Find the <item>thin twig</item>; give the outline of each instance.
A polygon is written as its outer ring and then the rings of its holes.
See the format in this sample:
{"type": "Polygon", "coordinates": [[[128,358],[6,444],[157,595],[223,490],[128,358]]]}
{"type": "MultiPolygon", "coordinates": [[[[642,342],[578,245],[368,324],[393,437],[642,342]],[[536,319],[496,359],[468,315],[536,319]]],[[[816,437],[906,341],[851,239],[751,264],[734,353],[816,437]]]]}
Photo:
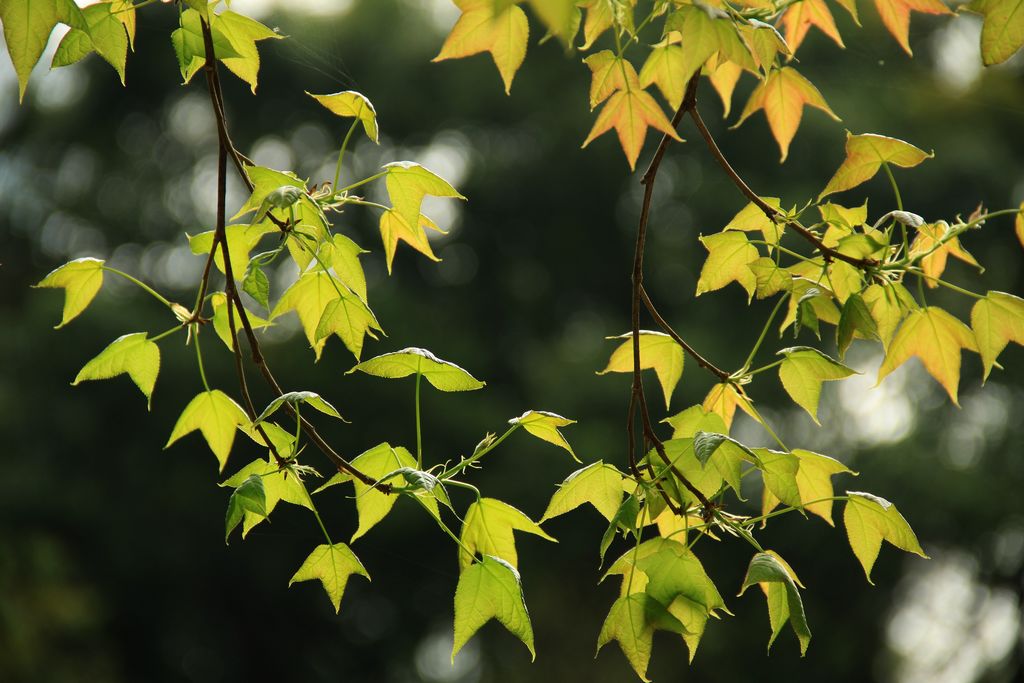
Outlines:
{"type": "Polygon", "coordinates": [[[723,382],[729,382],[730,374],[714,365],[700,354],[682,338],[658,312],[642,284],[639,293],[648,312],[658,325],[702,367],[716,376],[723,382]]]}

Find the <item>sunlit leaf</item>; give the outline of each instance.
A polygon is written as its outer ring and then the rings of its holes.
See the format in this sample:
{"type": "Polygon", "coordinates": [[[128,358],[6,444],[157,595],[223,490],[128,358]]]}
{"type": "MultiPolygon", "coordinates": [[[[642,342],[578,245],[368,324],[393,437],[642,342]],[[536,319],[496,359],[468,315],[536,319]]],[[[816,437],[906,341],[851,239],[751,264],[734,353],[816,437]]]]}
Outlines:
{"type": "Polygon", "coordinates": [[[531,654],[531,658],[535,657],[532,626],[526,606],[518,571],[504,559],[488,555],[481,560],[464,569],[460,575],[455,595],[454,637],[452,659],[478,630],[491,619],[496,619],[527,646],[531,654]]]}
{"type": "Polygon", "coordinates": [[[773,632],[769,644],[769,649],[784,624],[788,620],[799,640],[801,655],[804,655],[811,638],[811,634],[796,583],[790,569],[782,562],[780,557],[772,551],[756,553],[750,563],[740,591],[741,596],[750,585],[759,584],[763,588],[768,599],[773,632]],[[772,595],[775,586],[781,586],[784,592],[785,604],[785,613],[782,612],[782,605],[777,605],[780,595],[772,595]]]}
{"type": "Polygon", "coordinates": [[[473,562],[476,555],[495,555],[505,560],[513,567],[517,567],[517,554],[513,535],[513,531],[523,531],[534,534],[549,541],[555,542],[554,538],[550,536],[536,523],[519,510],[497,499],[484,497],[472,503],[466,512],[460,536],[462,545],[459,556],[460,565],[464,570],[473,562]]]}
{"type": "Polygon", "coordinates": [[[272,400],[254,422],[260,423],[266,420],[282,406],[286,403],[292,405],[305,404],[324,414],[337,418],[343,419],[335,407],[314,392],[308,391],[294,391],[283,394],[272,400]]]}
{"type": "Polygon", "coordinates": [[[682,623],[668,612],[662,604],[646,593],[635,593],[616,600],[613,604],[599,634],[597,646],[598,652],[605,644],[616,640],[638,676],[647,682],[646,672],[652,649],[653,634],[655,630],[665,630],[682,635],[687,631],[682,623]]]}
{"type": "Polygon", "coordinates": [[[949,227],[944,221],[933,224],[924,224],[917,227],[917,234],[911,245],[909,254],[911,257],[922,254],[927,254],[919,260],[920,266],[925,275],[925,284],[934,289],[939,284],[934,280],[941,276],[945,269],[948,257],[953,256],[980,269],[980,266],[973,256],[962,247],[958,237],[945,238],[949,227]]]}
{"type": "Polygon", "coordinates": [[[913,311],[903,322],[889,346],[884,360],[878,372],[878,383],[912,356],[917,356],[927,370],[946,390],[954,404],[958,404],[957,393],[960,375],[961,349],[978,351],[973,332],[965,324],[942,309],[932,306],[913,311]]]}
{"type": "Polygon", "coordinates": [[[357,118],[362,124],[366,136],[375,143],[379,143],[379,136],[375,110],[370,100],[360,93],[353,91],[344,91],[331,94],[321,95],[314,94],[307,91],[306,94],[313,98],[330,111],[340,117],[357,118]]]}
{"type": "Polygon", "coordinates": [[[386,353],[364,361],[353,367],[346,374],[360,371],[373,376],[385,378],[402,378],[419,373],[436,389],[449,392],[475,390],[483,387],[486,383],[476,379],[460,366],[439,358],[429,351],[421,348],[411,347],[394,352],[386,353]]]}
{"type": "MultiPolygon", "coordinates": [[[[210,297],[211,305],[214,311],[213,322],[214,329],[217,335],[229,349],[233,349],[231,330],[231,322],[228,317],[227,296],[222,292],[215,292],[210,297]]],[[[250,325],[254,330],[269,327],[272,323],[246,310],[246,312],[250,325]]],[[[232,313],[236,333],[241,339],[244,335],[244,329],[237,308],[233,305],[232,313]]]]}
{"type": "MultiPolygon", "coordinates": [[[[237,280],[243,277],[247,269],[250,258],[250,253],[257,245],[262,237],[266,234],[277,230],[275,226],[266,222],[262,222],[255,224],[238,224],[226,226],[225,233],[228,244],[228,251],[233,275],[237,280]]],[[[214,241],[215,231],[211,230],[188,237],[189,247],[193,254],[209,254],[214,241]]],[[[220,272],[225,274],[225,268],[222,249],[218,244],[214,258],[214,262],[220,272]]]]}
{"type": "Polygon", "coordinates": [[[984,15],[984,21],[981,34],[981,53],[984,64],[988,66],[1004,62],[1014,55],[1024,43],[1024,0],[974,0],[963,7],[969,10],[984,15]]]}
{"type": "Polygon", "coordinates": [[[710,66],[714,60],[709,60],[708,65],[705,66],[705,70],[714,88],[718,94],[723,104],[723,118],[727,118],[731,110],[732,96],[736,85],[743,70],[739,64],[719,58],[714,67],[710,66]]]}
{"type": "Polygon", "coordinates": [[[250,515],[259,519],[266,518],[268,513],[266,507],[266,496],[262,477],[257,474],[251,474],[238,485],[230,497],[225,518],[225,542],[227,543],[232,532],[244,518],[250,515]]]}
{"type": "Polygon", "coordinates": [[[665,42],[652,48],[639,74],[639,80],[640,86],[645,88],[655,83],[672,109],[678,109],[682,101],[688,81],[682,77],[686,61],[685,52],[682,47],[665,42]]]}
{"type": "MultiPolygon", "coordinates": [[[[328,273],[321,270],[314,270],[303,274],[284,292],[270,314],[272,320],[290,311],[296,312],[308,341],[318,360],[326,341],[326,335],[318,336],[318,329],[327,307],[331,302],[339,298],[339,290],[346,286],[328,273]]],[[[358,300],[353,295],[352,300],[358,300]]]]}
{"type": "Polygon", "coordinates": [[[340,611],[340,604],[348,579],[353,575],[360,575],[370,579],[369,575],[358,558],[346,544],[342,543],[321,544],[313,550],[289,581],[289,586],[297,582],[319,580],[328,596],[336,612],[340,611]]]}
{"type": "Polygon", "coordinates": [[[147,338],[147,334],[143,332],[124,335],[110,344],[98,355],[87,363],[79,372],[72,383],[74,385],[87,380],[107,379],[122,374],[127,374],[147,399],[147,405],[151,407],[151,398],[160,367],[160,353],[158,345],[147,338]]]}
{"type": "Polygon", "coordinates": [[[885,285],[873,284],[864,290],[862,297],[871,314],[877,326],[878,336],[884,347],[888,348],[899,324],[910,312],[919,307],[913,297],[901,283],[889,283],[885,285]]]}
{"type": "Polygon", "coordinates": [[[1024,300],[1014,295],[997,291],[989,291],[985,298],[977,301],[971,311],[971,324],[984,367],[984,380],[987,378],[999,355],[1011,341],[1024,346],[1024,300]]]}
{"type": "MultiPolygon", "coordinates": [[[[366,451],[351,461],[352,466],[372,479],[377,480],[402,468],[416,468],[416,460],[405,448],[399,447],[392,448],[389,444],[383,443],[366,451]]],[[[399,497],[393,494],[386,494],[357,479],[353,479],[359,523],[350,540],[352,543],[368,531],[388,514],[399,497]]],[[[436,497],[428,492],[416,493],[433,517],[439,517],[436,497]]]]}
{"type": "Polygon", "coordinates": [[[24,0],[0,0],[0,22],[3,26],[6,45],[17,75],[19,86],[19,101],[23,100],[31,72],[41,57],[54,27],[59,23],[84,31],[88,30],[87,22],[82,12],[72,0],[38,0],[31,2],[24,0]]]}
{"type": "Polygon", "coordinates": [[[403,241],[428,258],[436,262],[442,260],[434,254],[425,230],[430,229],[443,232],[427,215],[419,214],[419,220],[415,225],[407,222],[404,216],[395,209],[390,209],[382,213],[379,220],[379,227],[385,251],[386,262],[389,275],[392,271],[392,265],[399,240],[403,241]]]}
{"type": "Polygon", "coordinates": [[[836,25],[833,17],[824,0],[801,0],[788,8],[782,18],[786,40],[794,54],[798,50],[811,26],[816,27],[835,42],[840,47],[845,47],[836,25]]]}
{"type": "MultiPolygon", "coordinates": [[[[776,244],[782,237],[784,230],[784,224],[773,220],[756,204],[750,202],[737,213],[722,230],[737,230],[745,232],[752,232],[759,231],[764,236],[764,240],[770,244],[776,244]]],[[[779,199],[774,197],[760,197],[762,201],[776,209],[781,210],[781,204],[779,199]]]]}
{"type": "MultiPolygon", "coordinates": [[[[670,404],[671,396],[682,375],[685,357],[683,348],[667,335],[661,332],[641,330],[639,335],[640,369],[654,369],[662,389],[667,410],[670,404]]],[[[623,343],[614,350],[606,367],[597,373],[599,375],[611,372],[624,373],[632,373],[634,365],[634,350],[632,334],[627,333],[608,339],[626,339],[623,343]]]]}
{"type": "Polygon", "coordinates": [[[342,296],[334,298],[326,304],[314,334],[318,344],[333,333],[338,336],[357,361],[361,358],[361,353],[366,335],[376,339],[375,331],[381,331],[381,327],[373,313],[362,300],[346,289],[342,289],[342,296]]]}
{"type": "MultiPolygon", "coordinates": [[[[255,459],[219,485],[225,487],[237,488],[250,478],[256,476],[262,481],[264,494],[264,511],[261,515],[247,510],[242,518],[242,535],[244,539],[252,529],[270,516],[280,501],[312,510],[310,499],[304,485],[293,472],[282,470],[273,460],[255,459]]],[[[281,428],[271,423],[262,423],[263,427],[272,441],[276,441],[279,453],[286,454],[291,447],[287,439],[279,438],[281,428]]]]}
{"type": "Polygon", "coordinates": [[[733,23],[723,10],[708,5],[696,3],[682,5],[667,18],[664,31],[678,31],[681,37],[681,42],[684,47],[686,60],[678,76],[685,82],[710,58],[719,52],[723,57],[746,68],[754,68],[753,60],[747,47],[741,40],[733,23]]]}
{"type": "Polygon", "coordinates": [[[734,281],[740,284],[748,293],[748,298],[753,297],[756,286],[756,277],[749,267],[760,255],[755,245],[751,244],[743,232],[727,231],[704,236],[699,238],[709,253],[699,276],[696,292],[698,296],[704,293],[720,289],[734,281]]]}
{"type": "Polygon", "coordinates": [[[699,404],[688,408],[661,421],[673,426],[673,439],[693,437],[698,431],[720,433],[726,433],[728,429],[722,417],[718,414],[707,410],[699,404]]]}
{"type": "Polygon", "coordinates": [[[910,14],[912,10],[919,12],[936,15],[950,14],[951,12],[941,0],[874,0],[878,12],[886,28],[908,55],[912,55],[909,43],[909,34],[910,14]]]}
{"type": "Polygon", "coordinates": [[[586,147],[589,143],[614,127],[623,150],[632,169],[634,169],[646,137],[648,125],[677,140],[681,140],[657,102],[645,90],[637,88],[629,88],[624,90],[616,90],[606,102],[582,146],[586,147]]]}
{"type": "MultiPolygon", "coordinates": [[[[828,499],[834,495],[831,477],[836,474],[843,473],[857,474],[840,462],[827,456],[803,449],[793,449],[792,454],[798,459],[798,468],[795,478],[799,496],[804,510],[817,515],[826,521],[830,526],[834,526],[831,513],[834,501],[828,499]]],[[[769,514],[781,501],[766,487],[762,500],[762,514],[769,514]]]]}
{"type": "Polygon", "coordinates": [[[761,470],[765,488],[776,498],[782,501],[785,505],[802,508],[802,501],[797,478],[799,467],[799,458],[792,453],[763,448],[757,448],[753,450],[757,457],[758,466],[761,470]]]}
{"type": "Polygon", "coordinates": [[[234,439],[236,428],[249,422],[244,410],[233,400],[223,392],[217,389],[203,392],[192,399],[180,415],[164,448],[168,447],[179,439],[195,430],[199,430],[219,462],[219,469],[222,471],[229,455],[234,439]]]}
{"type": "Polygon", "coordinates": [[[649,80],[641,86],[636,70],[629,61],[617,55],[610,50],[603,50],[587,57],[584,61],[592,72],[590,92],[590,108],[594,108],[617,91],[626,91],[639,89],[650,84],[654,80],[649,80]]]}
{"type": "Polygon", "coordinates": [[[849,497],[844,510],[844,523],[851,548],[864,569],[867,580],[871,584],[870,574],[884,540],[905,551],[927,558],[910,526],[892,503],[882,498],[867,493],[847,491],[849,497]]]}
{"type": "Polygon", "coordinates": [[[61,322],[55,328],[62,327],[82,312],[91,302],[102,286],[104,261],[93,258],[80,258],[69,262],[52,271],[34,287],[41,288],[62,288],[66,291],[61,322]]]}
{"type": "Polygon", "coordinates": [[[250,86],[252,93],[256,91],[260,60],[256,42],[268,39],[280,39],[284,37],[257,21],[228,9],[212,17],[211,27],[215,40],[221,37],[231,45],[237,56],[226,57],[218,56],[227,68],[250,86]]]}
{"type": "Polygon", "coordinates": [[[807,411],[818,424],[817,409],[823,381],[840,380],[855,374],[854,370],[831,358],[817,349],[801,346],[780,350],[777,354],[785,357],[779,368],[779,376],[784,388],[793,400],[807,411]]]}
{"type": "Polygon", "coordinates": [[[579,461],[570,445],[558,429],[573,424],[577,421],[560,416],[552,412],[529,410],[519,417],[509,420],[509,424],[520,425],[529,433],[540,439],[564,449],[578,462],[579,461]]]}
{"type": "Polygon", "coordinates": [[[107,2],[90,5],[81,10],[88,26],[88,31],[74,28],[65,35],[55,51],[51,67],[55,68],[75,63],[94,51],[112,66],[118,74],[123,85],[125,77],[125,67],[129,42],[129,36],[125,25],[114,10],[115,6],[107,2]]]}
{"type": "Polygon", "coordinates": [[[622,483],[623,475],[612,465],[597,461],[572,473],[560,484],[558,489],[552,497],[540,521],[542,523],[548,519],[564,514],[586,503],[590,504],[610,522],[621,504],[623,493],[622,483]]]}
{"type": "Polygon", "coordinates": [[[846,158],[819,196],[819,200],[823,197],[832,193],[847,190],[857,186],[873,177],[881,167],[882,163],[887,163],[904,168],[908,168],[916,166],[933,155],[901,140],[876,134],[865,134],[855,135],[848,132],[846,143],[846,158]]]}
{"type": "Polygon", "coordinates": [[[597,38],[614,25],[619,26],[629,34],[634,30],[633,9],[637,0],[584,0],[577,5],[586,9],[586,13],[583,26],[584,44],[580,46],[581,51],[589,49],[597,38]]]}
{"type": "Polygon", "coordinates": [[[385,165],[386,177],[385,181],[387,190],[395,211],[409,226],[421,224],[420,208],[425,195],[452,198],[465,200],[465,197],[444,179],[417,163],[408,161],[397,161],[385,165]]]}
{"type": "Polygon", "coordinates": [[[749,401],[742,389],[731,383],[722,382],[713,386],[703,401],[702,406],[704,410],[715,413],[721,417],[727,430],[731,427],[737,405],[757,421],[758,418],[752,412],[749,405],[749,401]]]}
{"type": "Polygon", "coordinates": [[[570,44],[577,31],[579,22],[579,12],[576,6],[576,0],[528,0],[534,13],[542,22],[551,34],[559,38],[566,46],[570,44]]]}

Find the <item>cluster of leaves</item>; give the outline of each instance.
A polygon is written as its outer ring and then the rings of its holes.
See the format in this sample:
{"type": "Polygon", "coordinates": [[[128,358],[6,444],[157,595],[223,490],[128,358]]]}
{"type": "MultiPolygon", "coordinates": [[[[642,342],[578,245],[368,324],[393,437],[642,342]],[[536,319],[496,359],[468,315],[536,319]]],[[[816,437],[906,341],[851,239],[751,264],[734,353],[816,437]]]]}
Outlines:
{"type": "MultiPolygon", "coordinates": [[[[222,485],[231,489],[225,520],[225,540],[241,525],[243,538],[284,502],[308,509],[325,537],[298,568],[290,582],[318,580],[337,611],[350,576],[370,576],[350,546],[382,521],[401,496],[417,503],[455,545],[460,572],[455,592],[453,657],[483,624],[495,618],[534,651],[533,632],[521,585],[514,531],[554,541],[539,524],[590,503],[609,523],[598,547],[601,563],[619,535],[628,545],[604,576],[621,576],[621,589],[598,636],[598,648],[616,640],[641,679],[645,677],[655,629],[677,632],[693,658],[709,618],[732,614],[694,550],[700,540],[747,542],[754,552],[739,593],[756,584],[766,596],[772,642],[789,623],[804,653],[811,637],[794,568],[759,540],[769,520],[793,510],[832,523],[833,502],[842,502],[846,537],[868,580],[883,541],[924,557],[915,535],[893,503],[866,492],[835,493],[832,476],[853,473],[835,457],[785,445],[749,397],[754,376],[775,368],[784,390],[816,421],[822,384],[856,374],[841,361],[854,338],[877,341],[885,353],[878,381],[915,355],[956,403],[962,348],[980,353],[986,378],[1009,341],[1024,345],[1024,299],[1001,291],[978,295],[942,278],[950,255],[981,268],[959,240],[999,214],[1017,214],[1017,232],[1024,242],[1024,220],[1018,210],[975,212],[965,219],[928,221],[905,209],[891,168],[914,168],[931,155],[908,143],[876,134],[848,135],[846,158],[819,196],[798,209],[752,192],[722,156],[695,109],[700,75],[706,75],[727,106],[743,71],[760,79],[739,120],[763,108],[784,160],[806,104],[835,117],[818,90],[789,64],[811,24],[843,45],[825,0],[693,3],[674,0],[530,0],[528,4],[549,34],[572,46],[582,25],[584,51],[611,42],[584,60],[591,73],[590,106],[604,105],[584,145],[615,127],[631,169],[640,156],[649,126],[663,132],[662,142],[643,180],[647,190],[639,226],[633,292],[633,329],[622,336],[603,373],[632,373],[631,420],[639,413],[642,430],[623,463],[592,462],[571,473],[557,489],[537,522],[506,502],[484,496],[465,476],[519,429],[577,457],[560,430],[574,421],[537,409],[512,419],[501,436],[489,433],[459,462],[425,462],[420,413],[421,380],[441,391],[474,391],[485,384],[457,365],[414,346],[362,360],[365,339],[376,340],[384,329],[372,310],[359,245],[344,233],[343,212],[358,208],[380,212],[379,227],[389,272],[400,241],[435,261],[427,232],[444,230],[421,212],[424,196],[465,199],[449,182],[414,161],[395,161],[366,178],[342,182],[345,153],[359,127],[372,144],[378,141],[377,114],[368,97],[353,91],[310,96],[348,123],[333,179],[315,185],[291,172],[255,166],[232,145],[224,112],[218,63],[256,90],[259,70],[258,41],[282,37],[264,25],[205,0],[180,0],[172,43],[185,84],[203,70],[218,126],[218,206],[216,227],[187,238],[205,265],[192,308],[175,303],[140,279],[91,257],[71,261],[48,274],[37,286],[65,290],[61,328],[89,307],[108,273],[132,281],[169,310],[174,326],[156,334],[134,331],[117,339],[84,366],[73,383],[128,375],[150,402],[159,372],[162,343],[181,331],[194,348],[201,391],[186,405],[168,438],[167,447],[198,430],[224,471],[240,431],[266,454],[237,469],[222,485]],[[642,287],[643,237],[658,164],[685,114],[692,116],[716,160],[750,202],[720,231],[700,237],[708,253],[697,286],[697,296],[737,283],[753,298],[777,301],[746,361],[734,372],[723,370],[695,351],[659,314],[642,287]],[[357,362],[349,371],[390,379],[414,377],[416,449],[381,442],[347,461],[319,435],[310,417],[343,418],[331,402],[311,391],[284,391],[261,354],[258,331],[294,311],[316,360],[335,335],[357,362]],[[704,402],[664,418],[672,435],[663,441],[651,425],[640,373],[654,369],[668,410],[688,355],[714,377],[704,402]],[[333,540],[314,503],[336,485],[352,483],[359,523],[347,544],[333,540]],[[896,206],[869,223],[867,204],[848,208],[825,198],[856,187],[882,171],[892,180],[896,206]],[[239,379],[237,393],[209,386],[200,343],[211,329],[233,358],[239,379]],[[788,346],[759,368],[753,364],[775,324],[821,342],[822,323],[834,325],[836,354],[811,346],[788,346]],[[926,299],[927,291],[941,285],[975,299],[970,327],[926,299]],[[750,447],[729,436],[737,407],[763,426],[778,448],[750,447]],[[224,182],[230,162],[251,193],[228,222],[224,182]],[[247,362],[263,376],[273,396],[262,412],[256,409],[246,377],[247,362]],[[299,273],[282,292],[272,292],[267,268],[290,258],[299,273]],[[335,473],[313,491],[307,482],[320,475],[304,454],[307,444],[324,453],[335,473]],[[759,516],[728,511],[753,491],[762,495],[759,516]],[[389,204],[368,201],[356,190],[383,181],[389,204]],[[661,331],[639,329],[641,301],[661,331]],[[650,91],[653,84],[676,113],[672,121],[650,91]],[[464,509],[452,502],[456,489],[473,495],[464,509]],[[630,49],[645,52],[639,71],[627,53],[630,49]]],[[[55,25],[69,25],[52,64],[63,67],[95,51],[123,76],[127,51],[134,45],[136,10],[154,1],[108,0],[79,9],[71,0],[0,0],[0,16],[23,98],[29,77],[55,25]]],[[[440,60],[490,51],[507,89],[525,56],[530,25],[519,1],[455,0],[462,14],[436,58],[440,60]]],[[[1020,23],[1007,0],[971,4],[986,16],[981,46],[987,62],[1005,61],[1024,41],[1020,23]]],[[[885,24],[908,53],[909,10],[948,13],[940,1],[875,0],[885,24]]],[[[839,4],[856,19],[856,5],[848,0],[839,4]]]]}

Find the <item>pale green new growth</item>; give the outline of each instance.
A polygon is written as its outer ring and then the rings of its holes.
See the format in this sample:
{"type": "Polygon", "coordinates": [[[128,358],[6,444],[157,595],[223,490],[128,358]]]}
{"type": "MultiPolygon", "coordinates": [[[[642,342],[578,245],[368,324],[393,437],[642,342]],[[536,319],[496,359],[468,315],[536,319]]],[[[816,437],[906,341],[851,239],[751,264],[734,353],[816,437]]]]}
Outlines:
{"type": "Polygon", "coordinates": [[[149,340],[146,333],[133,333],[122,336],[110,344],[98,355],[87,363],[79,372],[72,383],[74,385],[87,380],[107,379],[122,374],[127,374],[147,399],[147,407],[151,406],[151,398],[160,367],[160,353],[158,345],[149,340]]]}
{"type": "Polygon", "coordinates": [[[618,599],[613,604],[598,636],[597,651],[612,640],[616,640],[638,676],[645,681],[649,681],[646,672],[652,649],[653,634],[656,629],[670,631],[682,635],[686,634],[686,629],[681,622],[668,611],[662,604],[646,593],[636,593],[618,599]]]}
{"type": "Polygon", "coordinates": [[[385,378],[402,378],[419,373],[436,389],[447,392],[475,390],[483,387],[486,383],[476,379],[465,370],[454,363],[440,359],[428,350],[414,347],[409,347],[399,351],[386,353],[364,361],[353,367],[346,374],[360,371],[373,376],[385,378]]]}
{"type": "Polygon", "coordinates": [[[623,493],[623,475],[612,465],[597,461],[572,473],[560,484],[539,521],[542,523],[547,520],[566,513],[586,503],[590,504],[606,519],[610,522],[621,504],[623,493]]]}
{"type": "MultiPolygon", "coordinates": [[[[225,520],[225,543],[227,543],[231,533],[238,524],[252,516],[260,521],[269,514],[267,507],[267,500],[263,478],[257,474],[251,474],[240,484],[236,488],[230,497],[225,520]]],[[[243,528],[243,538],[246,533],[243,528]]]]}
{"type": "MultiPolygon", "coordinates": [[[[258,477],[262,482],[264,494],[264,510],[262,514],[246,510],[242,520],[242,535],[244,539],[254,527],[269,517],[280,501],[313,510],[303,484],[293,472],[280,469],[276,463],[270,460],[256,459],[245,466],[218,486],[238,488],[252,477],[258,477]]],[[[276,432],[282,434],[283,430],[272,423],[262,423],[263,427],[273,442],[276,432]]],[[[281,454],[287,454],[291,446],[285,441],[279,441],[275,444],[281,454]]],[[[284,438],[290,438],[287,433],[283,433],[284,438]]]]}
{"type": "Polygon", "coordinates": [[[521,426],[529,433],[540,439],[564,449],[578,462],[579,461],[570,445],[561,433],[558,428],[574,424],[575,421],[550,412],[530,410],[519,417],[509,420],[509,424],[521,426]]]}
{"type": "Polygon", "coordinates": [[[496,555],[515,567],[518,559],[513,535],[513,531],[524,531],[541,537],[548,541],[557,542],[526,515],[514,507],[494,498],[482,498],[470,505],[465,515],[460,538],[461,542],[459,557],[460,566],[465,570],[474,560],[476,555],[496,555]]]}
{"type": "Polygon", "coordinates": [[[420,209],[424,196],[449,197],[447,198],[467,199],[444,179],[417,163],[409,161],[398,161],[387,164],[383,167],[386,173],[385,184],[395,211],[408,226],[418,225],[420,220],[420,209]]]}
{"type": "Polygon", "coordinates": [[[340,414],[335,407],[314,392],[308,391],[297,391],[286,393],[274,399],[257,418],[254,423],[260,423],[268,418],[286,403],[294,405],[299,404],[306,404],[324,414],[343,420],[340,414]]]}
{"type": "Polygon", "coordinates": [[[379,135],[375,110],[370,100],[360,93],[353,91],[346,91],[324,95],[313,94],[307,91],[306,94],[313,98],[331,112],[341,117],[356,118],[360,121],[368,138],[375,143],[379,143],[379,135]]]}
{"type": "MultiPolygon", "coordinates": [[[[665,333],[655,331],[641,330],[639,335],[640,357],[640,369],[654,369],[662,389],[667,410],[670,404],[671,396],[683,373],[685,357],[683,348],[665,333]]],[[[626,339],[613,352],[606,367],[597,373],[599,375],[611,372],[632,373],[634,356],[632,334],[628,333],[606,339],[626,339]]]]}
{"type": "Polygon", "coordinates": [[[531,654],[531,659],[535,658],[532,626],[526,606],[518,571],[506,561],[498,557],[487,555],[464,570],[460,575],[454,598],[454,636],[452,660],[470,638],[485,624],[492,619],[496,619],[527,646],[531,654]]]}
{"type": "Polygon", "coordinates": [[[767,596],[772,633],[768,645],[769,649],[786,621],[790,623],[799,640],[801,655],[804,655],[811,638],[811,634],[798,590],[796,576],[775,552],[758,552],[751,560],[739,594],[742,595],[749,586],[759,583],[767,596]]]}
{"type": "Polygon", "coordinates": [[[229,455],[234,439],[236,428],[250,423],[243,409],[225,393],[216,389],[198,394],[185,408],[178,419],[166,444],[165,449],[182,437],[198,429],[219,461],[219,470],[223,470],[229,455]]]}
{"type": "MultiPolygon", "coordinates": [[[[388,443],[382,443],[360,455],[352,461],[352,466],[372,479],[379,479],[402,468],[416,469],[416,459],[403,447],[392,448],[388,443]]],[[[388,514],[397,500],[397,496],[384,493],[359,480],[353,480],[356,498],[356,506],[359,518],[358,527],[351,537],[352,542],[361,537],[388,514]]],[[[415,494],[427,508],[432,516],[439,518],[437,498],[433,493],[420,491],[415,494]]],[[[330,480],[325,486],[334,483],[330,480]]]]}
{"type": "Polygon", "coordinates": [[[341,543],[321,544],[313,550],[289,581],[289,586],[297,582],[319,580],[328,596],[336,612],[340,611],[340,604],[349,577],[355,574],[363,576],[369,580],[370,576],[358,558],[346,544],[341,543]]]}

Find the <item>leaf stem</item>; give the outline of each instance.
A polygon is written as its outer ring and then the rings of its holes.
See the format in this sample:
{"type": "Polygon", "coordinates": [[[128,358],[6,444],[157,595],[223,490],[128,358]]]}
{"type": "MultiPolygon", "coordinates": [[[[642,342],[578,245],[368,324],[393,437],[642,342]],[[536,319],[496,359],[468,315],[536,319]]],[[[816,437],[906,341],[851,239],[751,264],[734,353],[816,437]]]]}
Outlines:
{"type": "Polygon", "coordinates": [[[332,185],[332,189],[337,187],[339,183],[343,159],[350,139],[360,120],[357,116],[353,121],[344,138],[339,153],[335,173],[332,185]]]}
{"type": "Polygon", "coordinates": [[[899,188],[888,162],[882,162],[882,166],[888,178],[893,189],[898,210],[904,211],[903,204],[899,188]]]}
{"type": "Polygon", "coordinates": [[[197,360],[199,372],[205,391],[210,393],[210,389],[204,369],[203,359],[201,351],[199,337],[200,337],[198,324],[193,324],[194,326],[192,337],[196,351],[197,360]]]}
{"type": "Polygon", "coordinates": [[[422,470],[423,464],[422,435],[421,426],[421,412],[420,393],[421,378],[422,374],[420,369],[422,358],[417,356],[417,367],[415,385],[415,420],[417,447],[417,468],[422,470]]]}
{"type": "Polygon", "coordinates": [[[177,325],[154,337],[149,338],[149,341],[156,342],[171,335],[184,329],[184,326],[180,325],[177,325]]]}
{"type": "Polygon", "coordinates": [[[519,428],[519,423],[512,425],[499,437],[482,449],[473,453],[470,457],[463,460],[442,472],[437,479],[446,480],[453,475],[461,472],[498,446],[515,431],[519,428]]]}
{"type": "Polygon", "coordinates": [[[832,501],[844,501],[849,499],[849,496],[830,496],[802,503],[802,507],[788,506],[760,516],[747,519],[740,524],[746,526],[752,526],[758,523],[781,515],[790,512],[806,509],[807,506],[823,502],[832,501]]]}
{"type": "Polygon", "coordinates": [[[335,191],[335,195],[341,194],[371,182],[387,175],[389,171],[382,171],[357,182],[335,191]]]}
{"type": "Polygon", "coordinates": [[[115,268],[104,265],[100,269],[120,276],[133,283],[151,295],[163,304],[169,308],[174,305],[167,299],[152,288],[140,280],[130,275],[115,268]]]}
{"type": "Polygon", "coordinates": [[[780,365],[784,362],[785,359],[782,359],[756,369],[748,371],[743,373],[745,377],[749,377],[771,369],[780,365]]]}
{"type": "Polygon", "coordinates": [[[755,344],[744,363],[741,369],[744,371],[749,368],[751,364],[766,336],[775,317],[783,304],[791,294],[787,293],[781,296],[770,314],[755,344]]]}

